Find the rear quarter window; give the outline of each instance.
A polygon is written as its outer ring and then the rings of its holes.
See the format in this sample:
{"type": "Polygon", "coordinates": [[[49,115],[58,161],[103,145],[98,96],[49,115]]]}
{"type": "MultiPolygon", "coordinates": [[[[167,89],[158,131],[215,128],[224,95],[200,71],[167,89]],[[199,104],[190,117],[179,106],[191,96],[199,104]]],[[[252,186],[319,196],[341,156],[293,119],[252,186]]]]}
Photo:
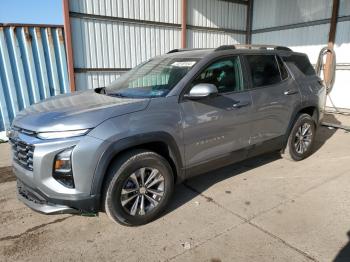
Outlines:
{"type": "Polygon", "coordinates": [[[315,71],[308,58],[304,55],[292,55],[288,57],[284,57],[284,61],[287,62],[294,63],[297,68],[305,75],[309,76],[311,75],[315,75],[315,71]]]}

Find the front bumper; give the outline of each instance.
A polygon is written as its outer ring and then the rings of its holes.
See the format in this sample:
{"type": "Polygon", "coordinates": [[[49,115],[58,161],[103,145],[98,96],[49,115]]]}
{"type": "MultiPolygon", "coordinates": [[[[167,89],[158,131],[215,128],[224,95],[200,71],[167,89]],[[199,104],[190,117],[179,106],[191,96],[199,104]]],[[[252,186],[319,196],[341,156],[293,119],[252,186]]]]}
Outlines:
{"type": "Polygon", "coordinates": [[[87,136],[78,137],[70,139],[54,140],[48,141],[42,140],[21,133],[17,136],[19,140],[35,147],[33,155],[33,168],[31,169],[26,166],[21,165],[18,161],[13,161],[13,172],[17,179],[18,183],[18,198],[25,204],[34,210],[45,214],[66,213],[95,213],[99,211],[100,203],[99,192],[93,193],[91,189],[94,176],[94,172],[103,147],[103,141],[87,136]],[[60,152],[74,145],[72,156],[73,167],[72,167],[75,185],[75,189],[66,187],[59,182],[52,176],[53,164],[55,156],[60,152]]]}
{"type": "Polygon", "coordinates": [[[92,213],[98,213],[98,207],[99,199],[96,195],[85,199],[73,200],[68,200],[56,199],[50,198],[38,189],[34,189],[25,184],[21,181],[17,179],[17,196],[19,200],[32,209],[40,213],[47,214],[63,214],[67,213],[71,214],[92,213]]]}
{"type": "Polygon", "coordinates": [[[17,180],[17,196],[19,200],[32,209],[38,212],[46,214],[56,214],[71,213],[75,213],[78,211],[74,209],[67,206],[50,203],[40,194],[34,190],[25,185],[19,180],[17,180]]]}

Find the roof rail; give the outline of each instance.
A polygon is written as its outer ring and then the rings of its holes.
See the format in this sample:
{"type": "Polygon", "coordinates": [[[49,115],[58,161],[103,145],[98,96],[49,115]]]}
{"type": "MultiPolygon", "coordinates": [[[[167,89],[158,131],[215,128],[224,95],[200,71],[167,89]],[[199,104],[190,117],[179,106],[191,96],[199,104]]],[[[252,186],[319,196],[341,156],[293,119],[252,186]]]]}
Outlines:
{"type": "Polygon", "coordinates": [[[169,54],[179,52],[193,51],[196,50],[203,50],[206,48],[180,48],[171,50],[170,51],[166,53],[169,54]]]}
{"type": "Polygon", "coordinates": [[[293,51],[289,48],[284,46],[268,45],[250,45],[239,44],[235,45],[223,45],[215,49],[215,51],[219,51],[235,49],[260,49],[267,50],[271,49],[274,50],[289,51],[293,51]]]}

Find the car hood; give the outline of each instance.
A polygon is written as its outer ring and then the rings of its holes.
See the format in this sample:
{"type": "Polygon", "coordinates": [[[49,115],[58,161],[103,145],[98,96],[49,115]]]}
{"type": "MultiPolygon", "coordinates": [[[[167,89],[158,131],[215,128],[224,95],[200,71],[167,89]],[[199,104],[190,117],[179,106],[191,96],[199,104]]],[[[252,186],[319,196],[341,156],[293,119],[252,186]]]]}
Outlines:
{"type": "Polygon", "coordinates": [[[93,128],[110,118],[138,111],[144,110],[149,103],[150,99],[141,99],[119,98],[96,93],[94,90],[89,90],[65,95],[60,95],[33,105],[22,111],[17,115],[13,122],[13,126],[24,129],[37,132],[64,131],[82,129],[93,128]]]}

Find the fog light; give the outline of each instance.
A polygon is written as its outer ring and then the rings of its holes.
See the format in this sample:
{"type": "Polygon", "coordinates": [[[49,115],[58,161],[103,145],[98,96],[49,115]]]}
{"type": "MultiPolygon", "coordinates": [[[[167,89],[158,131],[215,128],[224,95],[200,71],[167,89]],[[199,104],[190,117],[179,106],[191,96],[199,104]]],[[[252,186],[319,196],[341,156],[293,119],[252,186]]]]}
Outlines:
{"type": "Polygon", "coordinates": [[[56,155],[54,163],[53,172],[53,177],[59,182],[65,186],[70,188],[74,188],[75,187],[72,169],[71,156],[73,148],[70,148],[63,151],[56,155]]]}

